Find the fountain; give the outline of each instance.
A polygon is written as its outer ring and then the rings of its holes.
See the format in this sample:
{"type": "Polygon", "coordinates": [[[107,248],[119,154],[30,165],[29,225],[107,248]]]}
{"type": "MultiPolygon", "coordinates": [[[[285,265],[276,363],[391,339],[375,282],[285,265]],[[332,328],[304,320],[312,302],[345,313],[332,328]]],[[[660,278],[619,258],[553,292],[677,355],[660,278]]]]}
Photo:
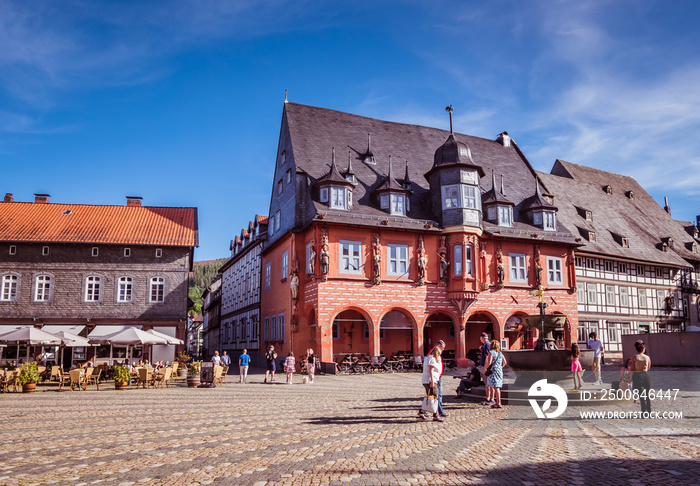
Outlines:
{"type": "MultiPolygon", "coordinates": [[[[543,378],[556,382],[571,377],[571,354],[570,349],[557,349],[553,335],[555,329],[565,327],[567,319],[565,315],[546,314],[547,304],[544,299],[544,288],[540,285],[537,290],[533,291],[533,295],[539,296],[538,308],[540,314],[521,317],[521,322],[526,327],[539,329],[539,337],[533,350],[504,350],[503,353],[510,368],[514,370],[516,375],[515,386],[527,386],[543,378]]],[[[581,350],[580,363],[584,369],[592,367],[594,350],[581,350]]]]}

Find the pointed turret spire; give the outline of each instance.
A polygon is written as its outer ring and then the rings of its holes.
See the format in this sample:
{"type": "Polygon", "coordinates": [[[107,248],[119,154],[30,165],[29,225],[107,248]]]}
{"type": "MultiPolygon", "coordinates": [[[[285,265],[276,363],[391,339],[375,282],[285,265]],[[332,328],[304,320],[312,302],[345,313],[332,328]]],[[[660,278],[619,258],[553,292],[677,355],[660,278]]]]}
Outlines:
{"type": "Polygon", "coordinates": [[[352,163],[352,158],[351,151],[348,151],[348,164],[346,174],[353,174],[352,163]]]}
{"type": "Polygon", "coordinates": [[[412,186],[412,180],[411,182],[409,175],[408,162],[406,159],[405,174],[403,184],[404,188],[411,190],[412,186]]]}
{"type": "Polygon", "coordinates": [[[363,162],[374,165],[376,163],[374,159],[374,155],[371,148],[371,135],[372,134],[368,133],[368,145],[367,149],[365,153],[361,154],[363,162]]]}

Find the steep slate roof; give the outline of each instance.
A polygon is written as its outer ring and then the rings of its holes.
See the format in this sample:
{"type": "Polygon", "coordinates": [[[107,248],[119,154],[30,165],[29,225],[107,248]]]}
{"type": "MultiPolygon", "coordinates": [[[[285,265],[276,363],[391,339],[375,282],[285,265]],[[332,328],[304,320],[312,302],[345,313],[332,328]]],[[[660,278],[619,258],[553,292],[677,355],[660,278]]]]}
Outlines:
{"type": "Polygon", "coordinates": [[[0,202],[0,241],[16,242],[120,244],[194,247],[199,246],[197,212],[197,208],[166,207],[93,205],[16,202],[0,202]]]}
{"type": "Polygon", "coordinates": [[[579,233],[578,228],[588,231],[594,231],[596,235],[595,241],[582,240],[584,246],[579,250],[634,260],[684,267],[690,266],[685,259],[700,261],[700,255],[687,249],[686,244],[694,241],[681,225],[670,216],[633,178],[563,161],[557,159],[550,174],[538,172],[539,176],[551,192],[555,194],[555,202],[559,209],[557,214],[559,223],[564,225],[572,232],[579,233]],[[665,252],[660,249],[662,238],[673,237],[675,247],[665,252]],[[592,211],[592,221],[588,221],[578,212],[577,207],[592,211]],[[622,246],[613,235],[619,235],[628,238],[629,248],[622,246]],[[612,187],[612,194],[607,194],[604,189],[608,185],[612,187]],[[629,191],[634,192],[634,198],[628,197],[629,191]]]}
{"type": "MultiPolygon", "coordinates": [[[[358,183],[353,192],[353,206],[349,211],[333,210],[313,197],[314,213],[324,215],[325,221],[352,224],[375,225],[380,221],[388,221],[388,227],[424,229],[426,223],[436,224],[427,204],[429,197],[429,185],[424,175],[433,168],[436,150],[444,144],[450,135],[449,131],[421,126],[389,122],[331,110],[288,102],[284,106],[293,153],[293,159],[298,172],[307,174],[311,186],[328,174],[332,147],[341,153],[349,148],[353,155],[353,169],[358,183]],[[412,184],[408,217],[392,216],[381,210],[373,194],[386,180],[389,169],[389,155],[396,161],[408,161],[408,171],[412,184]],[[367,149],[368,134],[371,134],[375,165],[364,163],[362,155],[367,149]]],[[[483,225],[485,232],[492,232],[504,237],[530,238],[536,232],[540,239],[574,243],[574,236],[570,231],[545,232],[529,223],[520,214],[524,201],[535,193],[535,172],[514,143],[508,148],[496,141],[455,133],[454,138],[469,147],[475,164],[488,173],[493,169],[496,173],[505,175],[506,195],[515,204],[513,228],[500,227],[484,221],[483,225]]],[[[480,179],[482,194],[492,189],[491,176],[480,179]]],[[[297,201],[297,207],[303,204],[297,201]]]]}

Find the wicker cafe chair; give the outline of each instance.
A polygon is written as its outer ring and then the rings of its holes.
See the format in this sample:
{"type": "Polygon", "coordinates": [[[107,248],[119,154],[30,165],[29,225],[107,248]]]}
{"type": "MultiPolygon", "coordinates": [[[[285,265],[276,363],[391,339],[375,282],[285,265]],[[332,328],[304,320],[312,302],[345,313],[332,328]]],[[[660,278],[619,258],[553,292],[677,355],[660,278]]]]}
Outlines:
{"type": "Polygon", "coordinates": [[[102,368],[97,368],[97,372],[86,375],[85,379],[86,381],[86,385],[92,385],[92,384],[96,385],[96,389],[99,390],[99,381],[102,374],[102,368]]]}
{"type": "Polygon", "coordinates": [[[223,384],[222,371],[223,373],[223,367],[219,366],[215,366],[213,372],[214,376],[213,377],[213,384],[216,385],[218,380],[218,384],[223,384]]]}
{"type": "Polygon", "coordinates": [[[138,369],[138,374],[137,389],[140,384],[144,388],[149,388],[153,373],[151,368],[142,367],[138,369]]]}
{"type": "Polygon", "coordinates": [[[70,380],[70,391],[73,391],[74,387],[78,386],[78,390],[85,389],[86,391],[86,384],[82,373],[80,369],[74,369],[69,372],[70,380]]]}
{"type": "Polygon", "coordinates": [[[172,372],[171,376],[173,379],[177,376],[177,372],[179,365],[180,364],[176,361],[171,364],[172,372]]]}
{"type": "Polygon", "coordinates": [[[86,369],[84,373],[83,381],[87,384],[94,371],[94,368],[90,367],[86,369]]]}
{"type": "Polygon", "coordinates": [[[70,374],[66,372],[59,368],[58,373],[59,389],[58,387],[59,392],[62,388],[64,384],[70,386],[70,374]]]}
{"type": "Polygon", "coordinates": [[[60,381],[61,377],[61,370],[60,366],[53,365],[51,369],[51,372],[49,377],[49,381],[52,381],[55,377],[57,381],[60,381]]]}
{"type": "Polygon", "coordinates": [[[169,368],[162,368],[154,377],[154,382],[153,380],[154,387],[162,386],[170,387],[170,381],[172,373],[172,368],[168,367],[169,368]]]}
{"type": "Polygon", "coordinates": [[[224,366],[222,371],[221,382],[224,383],[226,382],[226,378],[229,368],[229,366],[224,366]]]}
{"type": "Polygon", "coordinates": [[[9,391],[9,386],[13,383],[14,371],[8,371],[7,373],[3,373],[2,377],[0,379],[0,386],[2,389],[3,393],[9,391]]]}

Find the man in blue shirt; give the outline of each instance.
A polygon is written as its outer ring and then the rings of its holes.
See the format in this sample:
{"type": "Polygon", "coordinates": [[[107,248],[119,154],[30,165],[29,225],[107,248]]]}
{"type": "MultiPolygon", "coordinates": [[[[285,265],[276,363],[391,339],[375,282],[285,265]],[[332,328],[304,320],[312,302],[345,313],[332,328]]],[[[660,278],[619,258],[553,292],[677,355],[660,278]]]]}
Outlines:
{"type": "Polygon", "coordinates": [[[223,366],[229,367],[231,362],[231,360],[230,356],[227,355],[227,351],[223,351],[223,355],[221,357],[221,362],[223,366]]]}
{"type": "Polygon", "coordinates": [[[250,357],[247,353],[247,349],[244,349],[242,353],[239,357],[240,378],[239,383],[247,383],[247,376],[250,358],[250,357]]]}
{"type": "MultiPolygon", "coordinates": [[[[482,344],[480,350],[479,371],[483,377],[486,370],[485,369],[485,362],[487,357],[490,353],[490,344],[489,337],[488,333],[484,332],[480,335],[480,340],[482,344]]],[[[482,405],[493,405],[496,403],[492,396],[493,392],[487,385],[485,380],[484,382],[485,392],[486,396],[486,400],[481,402],[482,405]]]]}

